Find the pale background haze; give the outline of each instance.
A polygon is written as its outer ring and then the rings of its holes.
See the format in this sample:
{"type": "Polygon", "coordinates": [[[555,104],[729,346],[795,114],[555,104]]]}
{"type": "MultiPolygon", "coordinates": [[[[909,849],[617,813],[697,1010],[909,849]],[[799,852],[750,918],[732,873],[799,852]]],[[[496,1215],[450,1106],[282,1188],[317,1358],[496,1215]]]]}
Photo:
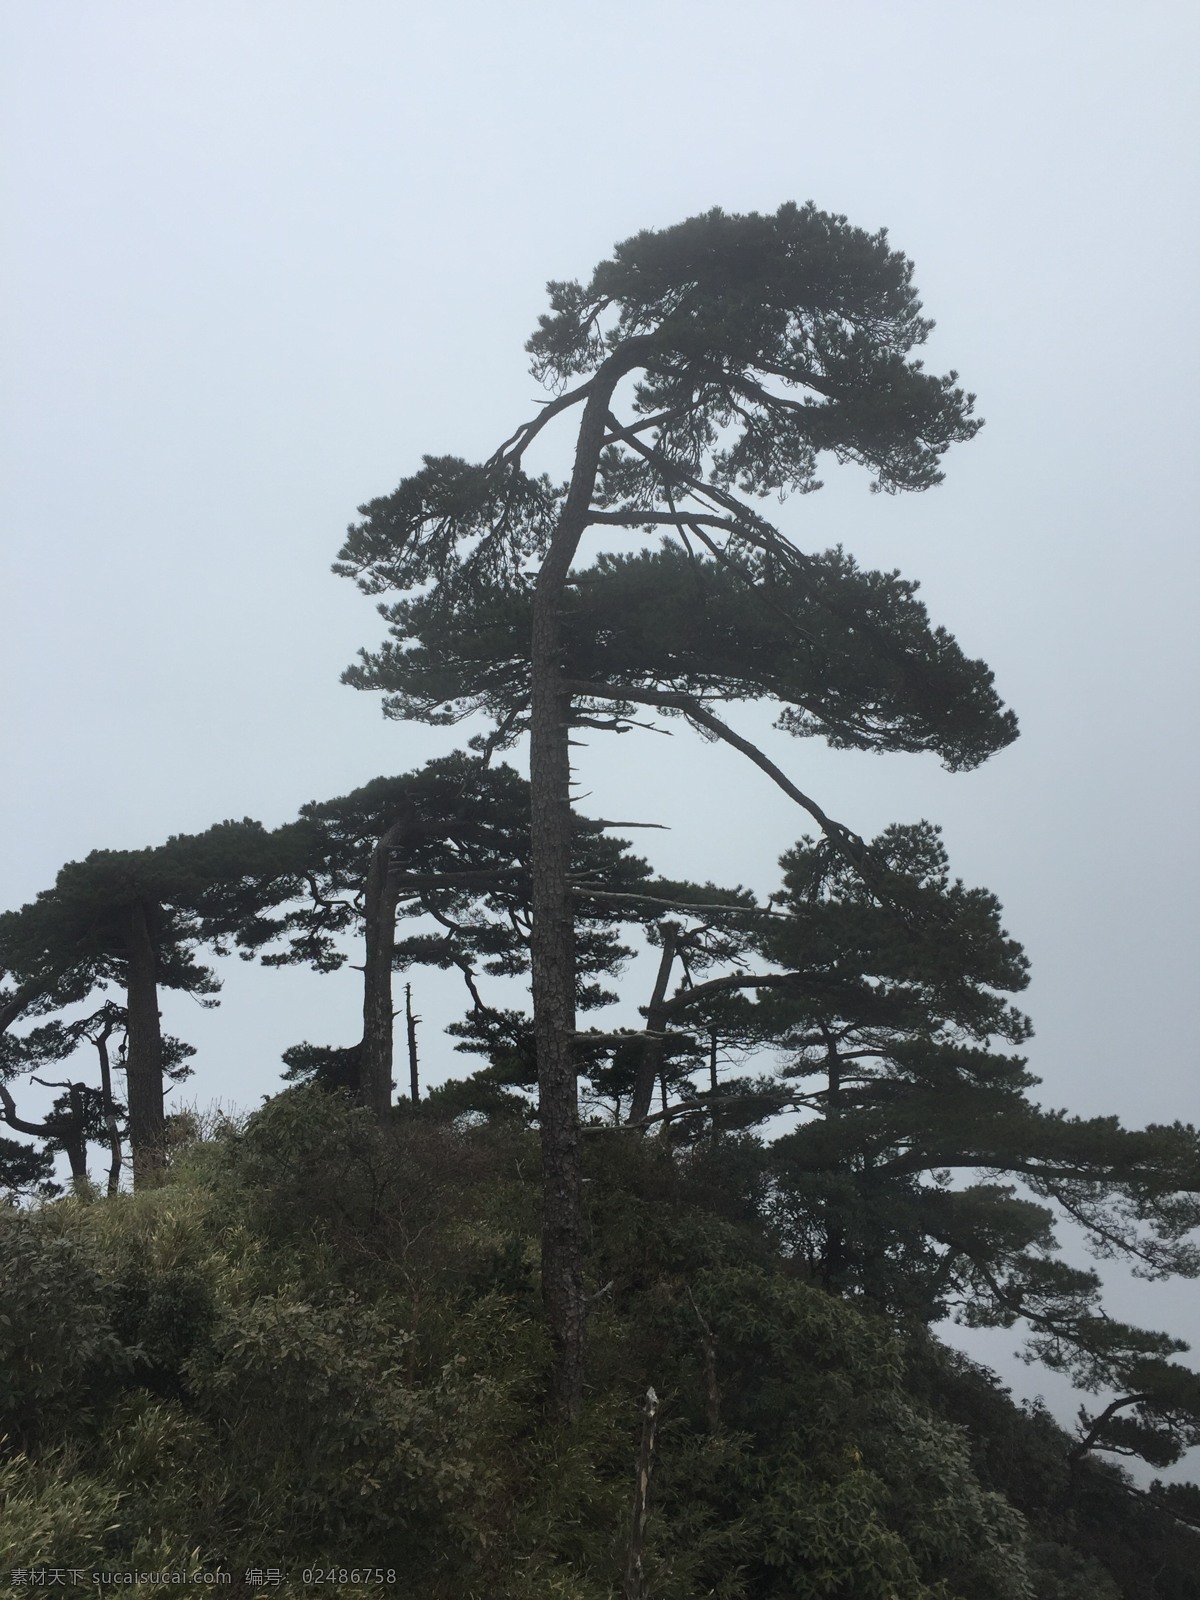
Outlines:
{"type": "MultiPolygon", "coordinates": [[[[865,473],[829,464],[823,493],[781,507],[780,525],[809,549],[842,542],[862,561],[919,578],[933,618],[991,664],[1023,737],[973,775],[948,776],[929,758],[835,754],[767,732],[768,718],[732,713],[826,809],[863,834],[926,815],[944,825],[953,871],[994,891],[1033,961],[1031,1061],[1047,1104],[1132,1122],[1196,1120],[1197,764],[1197,72],[1200,9],[1191,4],[772,3],[417,4],[12,0],[3,8],[4,543],[0,563],[0,645],[7,775],[0,794],[0,908],[20,905],[92,848],[139,847],[245,814],[277,826],[300,806],[448,751],[467,734],[384,722],[376,698],[338,686],[339,671],[383,630],[369,603],[328,569],[358,503],[389,490],[429,452],[482,457],[536,408],[524,350],[551,277],[586,276],[619,238],[708,209],[761,210],[808,199],[890,236],[911,258],[934,333],[929,366],[958,368],[988,426],[949,457],[947,483],[924,496],[870,496],[865,473]]],[[[681,734],[602,737],[579,756],[586,811],[670,823],[671,832],[633,836],[663,871],[773,889],[776,858],[804,829],[791,803],[736,756],[681,734]]],[[[301,1039],[349,1044],[358,1034],[356,981],[232,964],[219,1012],[166,995],[166,1025],[201,1047],[187,1098],[250,1106],[277,1087],[280,1050],[301,1039]]],[[[1115,1312],[1200,1340],[1200,1295],[1191,1283],[1148,1288],[1113,1276],[1115,1312]]],[[[469,1068],[439,1037],[460,996],[416,974],[427,1081],[469,1068]]],[[[1025,1393],[1051,1385],[1007,1361],[1012,1333],[970,1340],[1025,1393]]]]}

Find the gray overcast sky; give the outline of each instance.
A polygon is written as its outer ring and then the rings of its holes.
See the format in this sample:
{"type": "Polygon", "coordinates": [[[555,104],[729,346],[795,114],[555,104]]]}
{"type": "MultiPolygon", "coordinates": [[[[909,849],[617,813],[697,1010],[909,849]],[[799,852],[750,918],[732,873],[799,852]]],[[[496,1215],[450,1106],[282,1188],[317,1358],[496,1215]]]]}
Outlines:
{"type": "MultiPolygon", "coordinates": [[[[1191,3],[1015,3],[613,0],[606,4],[129,0],[9,0],[4,9],[4,544],[0,569],[5,735],[0,906],[20,905],[91,848],[138,846],[246,813],[274,826],[303,803],[418,764],[455,741],[440,731],[384,723],[375,700],[338,686],[339,670],[381,631],[369,604],[327,570],[357,503],[388,490],[427,453],[487,454],[538,402],[523,352],[550,278],[586,275],[618,238],[718,205],[738,212],[808,199],[890,236],[911,257],[935,331],[929,364],[959,369],[988,427],[949,459],[947,484],[925,496],[870,497],[864,474],[830,465],[825,492],[782,508],[781,525],[813,549],[843,541],[860,560],[918,577],[934,618],[992,664],[1023,738],[974,775],[950,777],[922,758],[836,756],[776,735],[771,751],[825,807],[861,832],[925,815],[943,823],[955,872],[995,890],[1034,963],[1032,1061],[1049,1104],[1138,1122],[1196,1118],[1196,471],[1198,7],[1191,3]]],[[[597,811],[670,822],[650,852],[664,870],[774,887],[774,860],[802,829],[787,801],[725,751],[643,735],[594,747],[580,762],[597,811]]],[[[234,968],[220,1013],[169,1003],[168,1024],[202,1046],[193,1094],[250,1104],[276,1085],[279,1050],[302,1037],[341,1043],[355,1036],[353,983],[234,968]]],[[[1179,1286],[1115,1301],[1128,1314],[1196,1323],[1196,1290],[1179,1286]]],[[[423,1052],[434,1078],[452,1063],[429,1026],[423,1052]]]]}

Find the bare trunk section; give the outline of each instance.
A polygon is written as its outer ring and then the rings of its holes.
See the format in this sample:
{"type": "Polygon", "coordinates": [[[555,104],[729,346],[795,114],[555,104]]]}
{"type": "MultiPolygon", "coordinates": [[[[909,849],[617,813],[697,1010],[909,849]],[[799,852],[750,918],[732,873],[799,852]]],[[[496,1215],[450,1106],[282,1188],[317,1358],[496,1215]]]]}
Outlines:
{"type": "Polygon", "coordinates": [[[364,970],[363,1035],[358,1069],[361,1101],[381,1120],[391,1108],[394,1040],[393,1031],[392,975],[395,940],[395,920],[399,889],[391,868],[392,851],[400,844],[411,826],[411,815],[396,821],[379,839],[372,854],[364,891],[365,948],[364,970]]]}
{"type": "Polygon", "coordinates": [[[659,1400],[652,1386],[647,1390],[643,1412],[643,1426],[631,1520],[630,1534],[622,1585],[622,1600],[642,1600],[645,1592],[642,1560],[648,1505],[648,1492],[655,1442],[656,1424],[659,1400]]]}
{"type": "Polygon", "coordinates": [[[163,1057],[157,987],[156,954],[145,903],[138,900],[129,910],[127,926],[127,1048],[128,1124],[135,1190],[158,1182],[165,1164],[165,1119],[163,1089],[163,1057]]]}
{"type": "MultiPolygon", "coordinates": [[[[837,1212],[831,1208],[827,1213],[824,1259],[822,1266],[822,1281],[825,1288],[832,1292],[838,1292],[842,1286],[847,1258],[844,1227],[837,1212]]],[[[826,1115],[829,1119],[838,1119],[842,1114],[842,1063],[836,1042],[828,1028],[822,1027],[826,1045],[827,1090],[826,1115]]]]}
{"type": "MultiPolygon", "coordinates": [[[[555,1356],[553,1403],[559,1421],[572,1422],[581,1407],[585,1326],[582,1259],[582,1201],[576,1069],[574,1056],[575,1008],[574,920],[568,879],[571,833],[567,731],[570,699],[555,692],[555,671],[547,666],[544,640],[535,672],[531,747],[532,885],[533,914],[531,951],[543,1177],[542,1273],[544,1302],[555,1356]]],[[[556,638],[558,618],[553,615],[553,633],[556,638]]]]}
{"type": "Polygon", "coordinates": [[[582,1255],[582,1201],[575,1040],[574,912],[569,881],[572,830],[569,739],[571,696],[563,686],[561,607],[564,587],[588,518],[610,401],[619,379],[637,364],[647,342],[632,339],[603,365],[592,382],[581,420],[572,477],[557,529],[539,571],[532,610],[530,758],[531,812],[532,981],[543,1173],[542,1281],[545,1310],[555,1358],[552,1399],[555,1416],[563,1423],[575,1421],[582,1403],[585,1326],[582,1255]]]}
{"type": "Polygon", "coordinates": [[[87,1145],[83,1096],[84,1084],[74,1082],[67,1085],[70,1110],[70,1120],[60,1137],[68,1157],[75,1193],[82,1198],[90,1197],[92,1192],[87,1167],[87,1145]]]}
{"type": "Polygon", "coordinates": [[[628,1122],[639,1125],[649,1114],[654,1088],[662,1072],[665,1050],[665,1031],[668,1018],[665,1005],[670,977],[674,962],[681,925],[670,921],[659,924],[662,941],[661,957],[654,987],[646,1013],[646,1038],[642,1050],[628,1122]]]}

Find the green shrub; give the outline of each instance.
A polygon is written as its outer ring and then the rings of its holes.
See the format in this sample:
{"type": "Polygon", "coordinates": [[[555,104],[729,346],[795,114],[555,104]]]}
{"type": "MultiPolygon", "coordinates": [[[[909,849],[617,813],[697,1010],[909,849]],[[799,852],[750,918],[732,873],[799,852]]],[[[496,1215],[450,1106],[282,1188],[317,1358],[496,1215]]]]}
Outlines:
{"type": "MultiPolygon", "coordinates": [[[[539,1310],[537,1143],[511,1120],[472,1128],[408,1112],[382,1128],[344,1099],[302,1087],[178,1156],[163,1187],[132,1197],[0,1214],[0,1385],[5,1439],[0,1451],[0,1563],[100,1568],[288,1567],[343,1559],[394,1570],[400,1600],[612,1600],[623,1562],[644,1392],[652,1383],[662,1399],[645,1554],[648,1594],[664,1600],[1092,1600],[1139,1592],[1105,1577],[1129,1552],[1115,1544],[1098,1568],[1036,1499],[1020,1501],[1037,1526],[1032,1540],[998,1464],[1016,1436],[1048,1501],[1063,1452],[971,1372],[807,1282],[773,1254],[753,1149],[733,1139],[730,1191],[719,1188],[720,1141],[683,1153],[655,1140],[597,1139],[589,1150],[590,1389],[579,1426],[564,1434],[542,1412],[551,1357],[539,1310]]],[[[374,1594],[381,1586],[349,1583],[312,1592],[374,1594]]]]}

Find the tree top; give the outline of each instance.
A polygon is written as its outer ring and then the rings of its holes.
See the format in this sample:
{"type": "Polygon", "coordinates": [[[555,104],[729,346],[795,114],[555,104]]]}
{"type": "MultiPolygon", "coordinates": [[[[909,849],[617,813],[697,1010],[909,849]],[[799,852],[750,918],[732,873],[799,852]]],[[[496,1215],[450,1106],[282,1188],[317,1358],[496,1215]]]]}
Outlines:
{"type": "Polygon", "coordinates": [[[934,378],[911,355],[934,327],[921,313],[910,259],[889,246],[886,230],[869,233],[810,203],[785,203],[774,215],[729,215],[717,208],[664,230],[641,232],[617,245],[611,258],[597,265],[589,284],[556,280],[547,285],[552,307],[527,345],[538,379],[557,386],[615,359],[645,369],[634,407],[641,413],[677,413],[697,446],[715,445],[714,477],[750,493],[816,488],[816,453],[825,449],[868,466],[881,490],[923,489],[941,480],[938,461],[952,443],[972,437],[982,424],[972,416],[974,398],[956,387],[956,373],[934,378]]]}

